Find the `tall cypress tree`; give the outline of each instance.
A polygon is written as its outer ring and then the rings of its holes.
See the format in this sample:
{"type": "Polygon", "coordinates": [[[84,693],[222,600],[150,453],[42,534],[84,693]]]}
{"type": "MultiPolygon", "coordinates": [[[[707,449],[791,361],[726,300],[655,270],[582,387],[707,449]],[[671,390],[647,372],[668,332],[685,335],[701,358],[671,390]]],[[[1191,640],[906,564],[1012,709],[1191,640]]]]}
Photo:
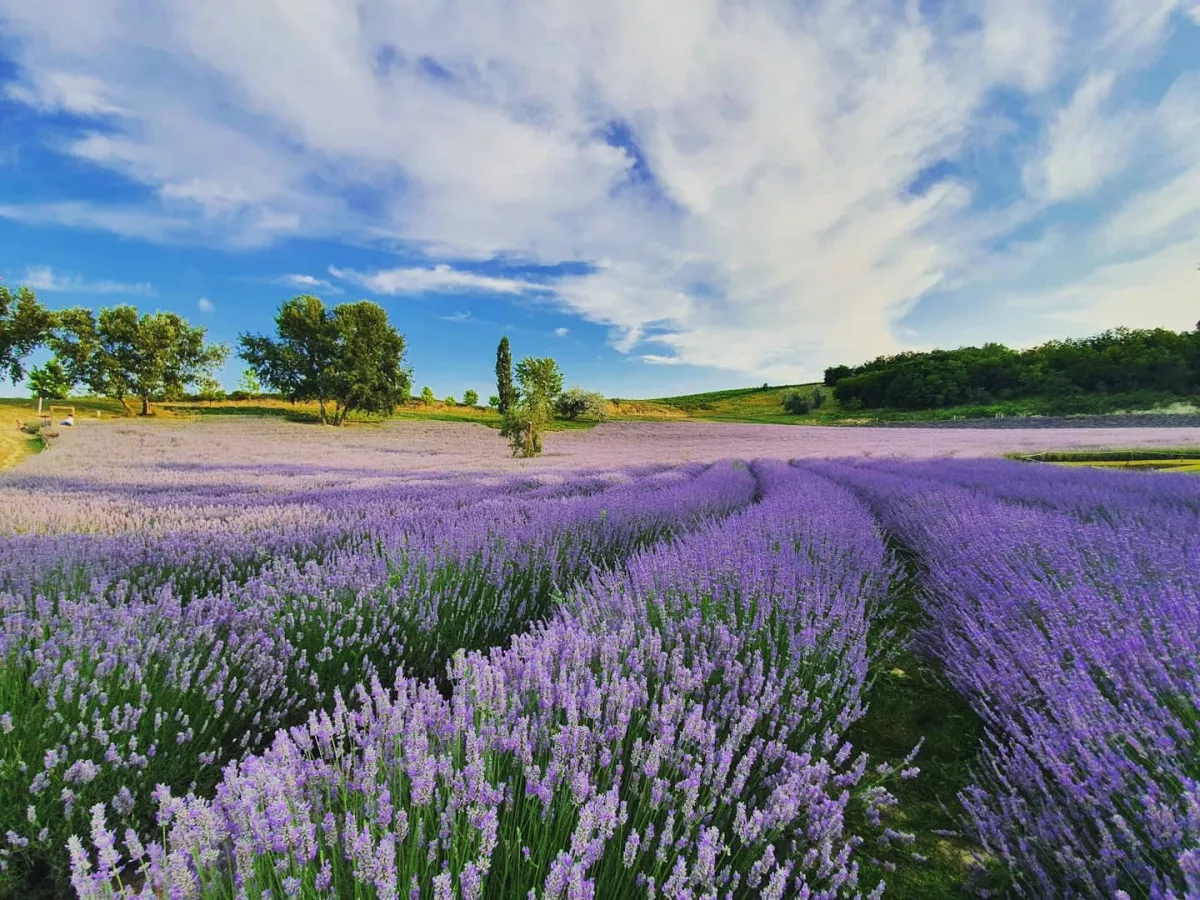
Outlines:
{"type": "Polygon", "coordinates": [[[499,400],[498,410],[502,415],[515,405],[517,398],[512,379],[512,361],[509,340],[505,335],[498,345],[495,367],[499,400]]]}

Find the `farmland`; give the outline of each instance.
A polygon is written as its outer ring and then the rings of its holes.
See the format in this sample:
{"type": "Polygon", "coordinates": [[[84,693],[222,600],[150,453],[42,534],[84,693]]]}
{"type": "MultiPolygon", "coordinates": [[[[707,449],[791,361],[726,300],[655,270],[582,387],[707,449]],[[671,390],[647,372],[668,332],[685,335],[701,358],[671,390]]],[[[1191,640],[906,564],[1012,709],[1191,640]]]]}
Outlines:
{"type": "Polygon", "coordinates": [[[1200,889],[1200,607],[1200,481],[1189,475],[1062,466],[989,457],[1118,446],[1173,452],[1196,444],[1194,429],[990,431],[744,426],[691,422],[618,423],[548,435],[541,460],[511,460],[493,429],[428,420],[330,430],[274,419],[222,416],[195,421],[82,421],[53,445],[0,477],[0,895],[111,897],[893,897],[961,896],[964,888],[1038,896],[1190,898],[1200,889]]]}

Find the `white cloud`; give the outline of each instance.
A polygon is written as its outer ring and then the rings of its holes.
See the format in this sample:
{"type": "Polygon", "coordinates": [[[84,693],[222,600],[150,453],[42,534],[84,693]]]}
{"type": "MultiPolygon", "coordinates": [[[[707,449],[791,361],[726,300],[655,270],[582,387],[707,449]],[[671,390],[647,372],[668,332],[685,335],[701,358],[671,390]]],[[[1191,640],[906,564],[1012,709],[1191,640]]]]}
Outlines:
{"type": "Polygon", "coordinates": [[[324,290],[339,293],[340,289],[335,286],[329,281],[305,274],[294,274],[285,274],[273,280],[275,284],[299,289],[312,290],[324,290]]]}
{"type": "Polygon", "coordinates": [[[518,294],[548,290],[545,285],[522,280],[481,275],[455,269],[445,264],[427,268],[397,268],[366,273],[331,266],[328,271],[336,278],[355,283],[377,294],[398,294],[448,291],[518,294]]]}
{"type": "MultiPolygon", "coordinates": [[[[330,268],[331,276],[381,294],[474,291],[554,300],[571,313],[609,327],[613,346],[648,362],[722,366],[782,382],[814,374],[825,364],[897,350],[911,340],[897,322],[933,290],[953,290],[978,318],[1004,316],[1006,290],[983,277],[1001,272],[1015,251],[994,246],[1021,225],[1049,225],[1058,251],[1050,258],[1033,238],[1019,251],[1038,261],[1036,296],[1063,279],[1079,284],[1111,265],[1149,278],[1174,229],[1192,226],[1174,189],[1191,191],[1196,163],[1165,117],[1124,85],[1153,62],[1175,22],[1197,8],[1180,0],[979,0],[964,11],[951,4],[875,4],[862,0],[725,4],[709,0],[620,0],[601,6],[534,0],[428,3],[230,0],[162,0],[148,17],[138,0],[0,0],[20,77],[7,93],[32,107],[97,120],[56,139],[56,150],[144,185],[149,201],[133,208],[76,202],[0,206],[0,216],[31,224],[103,229],[152,241],[203,241],[253,247],[298,236],[384,242],[437,259],[590,264],[590,271],[552,282],[431,264],[367,272],[330,268]],[[1055,203],[1102,203],[1086,221],[1055,228],[1055,203]],[[917,192],[909,187],[942,160],[965,161],[964,171],[917,192]],[[614,122],[637,142],[637,150],[605,142],[614,122]],[[971,172],[969,163],[986,144],[988,172],[971,172]],[[435,60],[444,75],[435,78],[415,60],[435,60]],[[1031,160],[1016,137],[1039,144],[1031,160]],[[989,178],[1012,191],[997,199],[989,178]]],[[[290,275],[292,288],[335,290],[325,279],[290,275]]]]}
{"type": "Polygon", "coordinates": [[[1112,72],[1092,74],[1081,83],[1067,106],[1060,111],[1050,128],[1045,153],[1026,169],[1026,180],[1032,190],[1053,202],[1068,200],[1090,193],[1121,170],[1128,162],[1135,133],[1128,122],[1105,112],[1104,103],[1112,91],[1116,80],[1112,72]]]}
{"type": "Polygon", "coordinates": [[[148,283],[126,283],[107,280],[88,280],[78,275],[65,275],[57,273],[49,266],[28,266],[20,282],[36,290],[51,293],[56,292],[78,294],[124,294],[140,296],[152,296],[156,292],[154,286],[148,283]]]}
{"type": "Polygon", "coordinates": [[[564,337],[569,333],[569,329],[566,327],[559,327],[554,330],[554,334],[558,337],[564,337]]]}
{"type": "Polygon", "coordinates": [[[456,323],[463,323],[471,320],[473,316],[468,312],[457,312],[453,314],[439,317],[443,320],[456,323]]]}
{"type": "Polygon", "coordinates": [[[215,311],[215,307],[211,300],[205,297],[201,297],[197,303],[197,307],[200,312],[208,314],[215,311]]]}

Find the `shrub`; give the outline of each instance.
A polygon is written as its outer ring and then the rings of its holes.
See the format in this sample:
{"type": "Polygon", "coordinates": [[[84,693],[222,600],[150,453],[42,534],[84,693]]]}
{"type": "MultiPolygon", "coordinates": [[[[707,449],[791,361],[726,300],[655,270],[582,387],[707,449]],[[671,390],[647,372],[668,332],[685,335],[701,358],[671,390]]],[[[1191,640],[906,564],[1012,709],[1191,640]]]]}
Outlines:
{"type": "Polygon", "coordinates": [[[451,394],[446,397],[443,402],[446,406],[454,407],[458,405],[456,398],[451,394]]]}
{"type": "Polygon", "coordinates": [[[40,422],[26,422],[21,424],[20,429],[25,434],[36,436],[41,432],[42,426],[40,422]]]}
{"type": "Polygon", "coordinates": [[[577,386],[573,386],[559,396],[556,406],[556,410],[559,415],[570,420],[583,419],[602,421],[607,418],[608,410],[606,401],[603,395],[598,392],[584,390],[577,386]]]}
{"type": "Polygon", "coordinates": [[[792,391],[785,395],[783,399],[783,407],[786,412],[793,415],[807,415],[811,410],[813,406],[812,401],[810,397],[798,391],[792,391]]]}
{"type": "Polygon", "coordinates": [[[435,395],[429,386],[425,386],[422,390],[421,397],[422,402],[427,406],[432,406],[436,401],[435,395]]]}
{"type": "Polygon", "coordinates": [[[473,390],[468,390],[464,392],[463,399],[463,405],[473,407],[477,407],[479,402],[479,396],[477,392],[473,390]]]}
{"type": "Polygon", "coordinates": [[[811,397],[812,405],[813,409],[818,409],[822,407],[825,401],[826,397],[825,393],[819,388],[813,390],[811,397]]]}

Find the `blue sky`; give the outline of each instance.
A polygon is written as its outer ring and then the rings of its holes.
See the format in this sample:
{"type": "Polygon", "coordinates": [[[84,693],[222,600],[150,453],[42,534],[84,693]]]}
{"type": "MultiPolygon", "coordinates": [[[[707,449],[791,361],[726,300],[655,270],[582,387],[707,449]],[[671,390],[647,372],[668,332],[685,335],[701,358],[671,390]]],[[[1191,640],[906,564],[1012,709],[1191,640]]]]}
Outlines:
{"type": "MultiPolygon", "coordinates": [[[[494,344],[507,332],[517,355],[556,355],[571,381],[624,397],[816,378],[825,366],[904,349],[1000,340],[1019,345],[1121,325],[1190,328],[1200,316],[1200,7],[1198,0],[971,0],[965,3],[671,0],[562,5],[545,0],[450,0],[441,4],[331,0],[163,0],[150,8],[134,0],[0,0],[0,277],[10,285],[29,283],[50,306],[126,303],[181,312],[232,344],[239,332],[268,330],[280,300],[305,291],[335,302],[369,297],[384,305],[408,340],[417,383],[443,394],[491,390],[494,344]]],[[[235,359],[222,374],[231,387],[241,368],[235,359]]]]}

